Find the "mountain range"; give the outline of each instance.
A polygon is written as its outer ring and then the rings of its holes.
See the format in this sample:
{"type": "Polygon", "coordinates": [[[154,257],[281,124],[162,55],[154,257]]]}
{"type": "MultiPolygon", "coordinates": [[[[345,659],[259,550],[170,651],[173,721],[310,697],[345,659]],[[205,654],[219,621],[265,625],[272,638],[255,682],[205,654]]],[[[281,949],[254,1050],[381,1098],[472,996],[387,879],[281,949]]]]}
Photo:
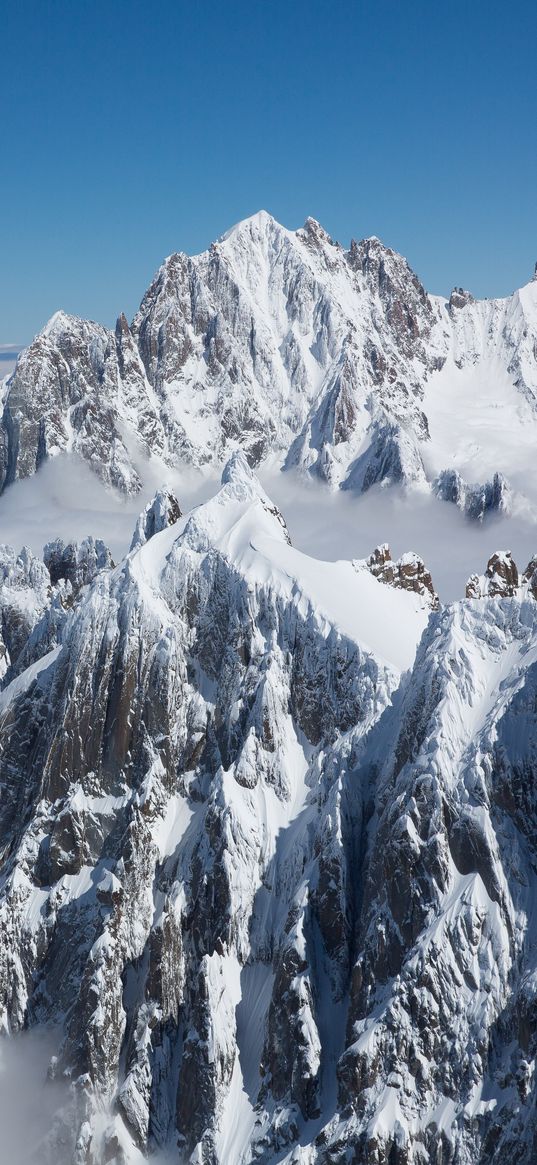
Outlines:
{"type": "Polygon", "coordinates": [[[7,493],[57,455],[83,459],[111,490],[141,495],[146,464],[166,470],[191,466],[222,479],[205,502],[190,509],[164,484],[142,508],[117,563],[96,529],[77,542],[49,541],[40,557],[27,548],[0,546],[0,1028],[4,1078],[18,1079],[13,1048],[43,1068],[21,1079],[27,1130],[10,1133],[14,1100],[0,1108],[10,1165],[254,1165],[532,1165],[537,1158],[537,784],[537,558],[531,545],[524,562],[493,546],[482,561],[483,533],[510,528],[488,522],[522,503],[536,431],[537,282],[504,299],[478,302],[459,288],[446,300],[427,294],[405,260],[373,238],[343,249],[313,219],[292,233],[263,213],[238,225],[200,257],[174,255],[163,263],[131,324],[121,315],[114,331],[58,313],[23,353],[3,389],[0,517],[7,493]],[[409,507],[424,492],[457,506],[476,535],[476,566],[459,601],[442,606],[426,562],[410,549],[396,560],[381,539],[368,557],[324,562],[293,545],[286,519],[258,478],[267,463],[310,481],[315,506],[315,479],[350,496],[398,487],[409,507]]]}
{"type": "Polygon", "coordinates": [[[447,300],[428,294],[404,258],[371,237],[344,249],[312,218],[298,231],[285,230],[265,211],[240,223],[200,256],[171,255],[158,271],[131,324],[120,314],[114,330],[58,312],[19,357],[15,373],[4,382],[0,445],[0,487],[33,474],[45,460],[65,451],[80,455],[106,484],[130,494],[141,489],[141,464],[149,457],[168,465],[222,466],[236,447],[242,448],[253,467],[272,457],[275,464],[317,476],[332,486],[362,492],[374,485],[396,484],[434,490],[474,516],[509,507],[511,473],[519,491],[517,447],[534,439],[537,390],[537,280],[505,299],[478,301],[459,288],[447,300]],[[490,417],[491,400],[497,406],[496,426],[490,417]],[[479,403],[489,410],[485,425],[479,403]]]}

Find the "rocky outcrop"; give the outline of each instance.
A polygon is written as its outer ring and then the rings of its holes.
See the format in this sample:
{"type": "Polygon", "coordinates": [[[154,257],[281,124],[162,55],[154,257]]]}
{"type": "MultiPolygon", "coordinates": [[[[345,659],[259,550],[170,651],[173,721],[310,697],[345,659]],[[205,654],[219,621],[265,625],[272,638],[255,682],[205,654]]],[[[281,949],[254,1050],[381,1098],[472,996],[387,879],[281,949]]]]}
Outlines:
{"type": "Polygon", "coordinates": [[[52,586],[62,581],[69,584],[74,595],[84,586],[88,585],[100,570],[111,569],[113,563],[110,551],[101,539],[94,540],[91,536],[79,543],[73,542],[66,544],[60,538],[44,546],[43,556],[44,562],[48,569],[52,586]]]}
{"type": "Polygon", "coordinates": [[[383,544],[374,550],[364,564],[378,581],[395,588],[412,592],[424,599],[433,610],[438,609],[439,605],[439,600],[434,588],[431,575],[420,556],[412,552],[406,553],[396,561],[392,560],[390,548],[387,544],[383,544]]]}
{"type": "Polygon", "coordinates": [[[509,484],[501,473],[496,473],[489,483],[468,485],[456,470],[445,470],[433,481],[433,489],[437,497],[444,501],[448,501],[456,505],[471,520],[481,522],[490,514],[508,514],[510,510],[511,492],[509,484]]]}
{"type": "Polygon", "coordinates": [[[511,596],[515,594],[519,585],[519,577],[517,568],[510,551],[495,552],[488,561],[485,574],[488,581],[487,592],[490,597],[499,596],[511,596]]]}
{"type": "Polygon", "coordinates": [[[450,311],[453,312],[465,307],[469,304],[472,304],[476,301],[469,291],[464,289],[461,287],[455,287],[451,292],[448,305],[450,311]]]}
{"type": "Polygon", "coordinates": [[[473,574],[469,579],[466,585],[466,598],[497,597],[510,597],[516,595],[519,591],[522,582],[532,578],[531,563],[528,565],[527,572],[520,581],[518,570],[510,551],[497,551],[489,558],[484,576],[473,574]]]}
{"type": "Polygon", "coordinates": [[[135,529],[130,548],[132,550],[142,545],[157,533],[178,521],[181,516],[181,510],[176,497],[170,490],[164,488],[157,491],[153,498],[147,505],[139,517],[135,529]]]}

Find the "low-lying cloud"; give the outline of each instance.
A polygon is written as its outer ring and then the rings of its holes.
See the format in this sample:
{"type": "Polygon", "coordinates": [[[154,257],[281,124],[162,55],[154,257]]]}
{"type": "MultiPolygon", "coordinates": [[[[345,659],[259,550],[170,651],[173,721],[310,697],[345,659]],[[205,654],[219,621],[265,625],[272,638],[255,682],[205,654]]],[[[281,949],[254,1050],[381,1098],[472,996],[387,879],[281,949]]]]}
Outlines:
{"type": "MultiPolygon", "coordinates": [[[[379,543],[388,542],[394,557],[412,549],[421,555],[432,573],[434,584],[444,602],[462,598],[469,574],[483,571],[491,554],[498,549],[510,549],[521,569],[537,549],[536,513],[530,504],[508,517],[490,517],[481,524],[468,520],[455,506],[426,493],[375,488],[360,496],[342,491],[332,491],[314,479],[304,479],[292,473],[269,469],[260,471],[261,482],[286,519],[294,546],[315,558],[331,560],[366,557],[379,543]]],[[[47,462],[34,477],[17,482],[3,493],[0,505],[0,541],[19,549],[26,544],[38,555],[46,542],[56,537],[79,540],[90,534],[106,541],[116,562],[128,551],[137,516],[157,488],[165,483],[175,491],[184,512],[210,497],[219,488],[218,472],[201,474],[189,468],[173,471],[154,460],[143,465],[144,486],[140,494],[127,498],[106,489],[85,463],[76,457],[62,455],[47,462]]]]}

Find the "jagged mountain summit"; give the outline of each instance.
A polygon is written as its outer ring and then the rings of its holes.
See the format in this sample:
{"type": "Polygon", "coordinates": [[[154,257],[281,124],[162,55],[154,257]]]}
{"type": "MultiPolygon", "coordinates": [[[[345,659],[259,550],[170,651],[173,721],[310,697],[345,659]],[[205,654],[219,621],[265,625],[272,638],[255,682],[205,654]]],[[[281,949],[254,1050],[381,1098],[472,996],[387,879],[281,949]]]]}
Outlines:
{"type": "Polygon", "coordinates": [[[343,1165],[351,1160],[381,1165],[498,1165],[506,1160],[531,1165],[537,1150],[536,1094],[535,791],[537,624],[534,556],[520,577],[509,552],[494,553],[476,593],[442,610],[424,562],[411,552],[394,562],[385,544],[364,561],[322,563],[293,548],[283,516],[264,491],[241,451],[227,463],[217,494],[184,516],[171,492],[161,489],[139,517],[130,552],[116,566],[100,541],[47,545],[44,561],[3,547],[0,555],[3,674],[0,699],[0,1022],[13,1041],[21,1031],[50,1033],[48,1075],[58,1111],[33,1153],[38,1165],[137,1165],[153,1158],[202,1165],[343,1165]]]}
{"type": "Polygon", "coordinates": [[[508,299],[480,301],[458,288],[448,300],[427,293],[405,259],[372,237],[343,249],[311,218],[296,232],[284,228],[264,211],[240,223],[198,257],[175,254],[164,260],[130,326],[122,314],[114,330],[58,312],[20,357],[15,372],[5,385],[0,438],[0,486],[32,474],[46,459],[64,451],[77,453],[110,485],[127,492],[138,492],[143,459],[158,458],[171,467],[221,465],[236,446],[242,448],[252,466],[272,456],[279,465],[315,474],[332,485],[362,491],[376,484],[396,483],[427,488],[446,472],[439,495],[455,501],[472,517],[506,507],[510,476],[520,471],[520,447],[528,451],[537,433],[537,284],[533,281],[508,299]],[[466,486],[478,472],[482,487],[466,486]],[[495,473],[505,484],[495,490],[495,473]]]}

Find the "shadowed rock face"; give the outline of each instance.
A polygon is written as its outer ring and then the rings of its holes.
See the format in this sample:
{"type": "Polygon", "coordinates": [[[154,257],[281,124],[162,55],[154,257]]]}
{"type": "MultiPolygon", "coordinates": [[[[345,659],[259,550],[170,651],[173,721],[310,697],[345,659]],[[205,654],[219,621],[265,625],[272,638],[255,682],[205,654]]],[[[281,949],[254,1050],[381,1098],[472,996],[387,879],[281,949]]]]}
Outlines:
{"type": "Polygon", "coordinates": [[[433,483],[434,492],[441,500],[452,502],[472,521],[482,522],[489,514],[509,514],[511,495],[509,484],[501,473],[494,474],[492,480],[482,484],[469,485],[456,470],[444,470],[433,483]]]}
{"type": "MultiPolygon", "coordinates": [[[[242,455],[233,456],[217,498],[139,544],[118,567],[104,566],[80,589],[52,649],[35,646],[31,665],[6,682],[0,698],[0,1019],[10,1033],[46,1025],[57,1034],[51,1074],[73,1083],[56,1124],[38,1151],[39,1165],[99,1165],[161,1150],[203,1165],[255,1160],[331,1165],[353,1160],[421,1165],[424,1160],[499,1165],[501,1157],[532,1165],[536,1131],[533,1059],[537,1051],[533,909],[535,898],[537,605],[524,591],[431,611],[412,671],[404,678],[343,632],[283,568],[292,558],[282,517],[265,496],[242,455]]],[[[404,605],[435,598],[422,562],[409,555],[394,563],[384,545],[350,574],[361,596],[378,590],[397,626],[404,605]]],[[[43,564],[4,551],[4,586],[33,588],[49,612],[51,580],[43,564]]],[[[496,554],[491,576],[514,586],[509,556],[496,554]]]]}
{"type": "Polygon", "coordinates": [[[113,564],[110,551],[101,540],[89,537],[80,543],[73,542],[66,545],[60,538],[44,546],[43,556],[45,564],[48,569],[52,587],[61,581],[69,584],[75,594],[84,586],[91,582],[98,571],[111,568],[113,564]]]}

